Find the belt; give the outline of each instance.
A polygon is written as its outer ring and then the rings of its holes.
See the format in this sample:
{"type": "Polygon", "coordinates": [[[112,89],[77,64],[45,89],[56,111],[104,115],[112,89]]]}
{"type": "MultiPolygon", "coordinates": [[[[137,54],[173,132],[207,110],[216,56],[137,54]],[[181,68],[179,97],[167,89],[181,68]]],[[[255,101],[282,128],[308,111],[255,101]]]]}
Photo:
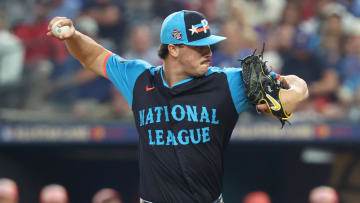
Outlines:
{"type": "MultiPolygon", "coordinates": [[[[220,196],[214,201],[211,203],[224,203],[224,201],[221,193],[220,196]]],[[[140,199],[140,203],[154,203],[149,201],[148,201],[141,198],[140,199]]]]}

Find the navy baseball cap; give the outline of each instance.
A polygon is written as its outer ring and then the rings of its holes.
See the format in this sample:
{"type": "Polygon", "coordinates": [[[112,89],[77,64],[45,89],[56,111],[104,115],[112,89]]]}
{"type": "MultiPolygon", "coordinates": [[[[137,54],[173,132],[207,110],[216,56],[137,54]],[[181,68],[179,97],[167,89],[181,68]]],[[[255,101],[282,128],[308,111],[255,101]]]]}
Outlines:
{"type": "Polygon", "coordinates": [[[210,26],[204,16],[205,15],[195,11],[184,10],[173,13],[166,18],[163,23],[161,29],[161,33],[160,35],[162,44],[182,44],[194,46],[205,46],[215,44],[222,41],[226,39],[226,37],[211,35],[210,26]]]}

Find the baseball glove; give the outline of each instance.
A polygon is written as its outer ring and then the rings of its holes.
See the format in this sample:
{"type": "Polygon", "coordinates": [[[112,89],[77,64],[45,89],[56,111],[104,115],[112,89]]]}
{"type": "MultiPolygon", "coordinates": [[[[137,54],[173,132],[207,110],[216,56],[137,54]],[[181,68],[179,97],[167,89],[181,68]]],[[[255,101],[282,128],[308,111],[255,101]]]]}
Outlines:
{"type": "Polygon", "coordinates": [[[254,105],[262,104],[265,103],[270,111],[269,113],[273,115],[279,119],[283,127],[289,118],[291,118],[292,114],[287,114],[283,107],[280,96],[280,91],[284,88],[282,84],[279,79],[281,75],[269,71],[265,61],[263,61],[263,55],[264,47],[261,54],[256,55],[256,49],[253,54],[241,60],[242,72],[242,79],[245,87],[245,91],[247,99],[254,105]]]}

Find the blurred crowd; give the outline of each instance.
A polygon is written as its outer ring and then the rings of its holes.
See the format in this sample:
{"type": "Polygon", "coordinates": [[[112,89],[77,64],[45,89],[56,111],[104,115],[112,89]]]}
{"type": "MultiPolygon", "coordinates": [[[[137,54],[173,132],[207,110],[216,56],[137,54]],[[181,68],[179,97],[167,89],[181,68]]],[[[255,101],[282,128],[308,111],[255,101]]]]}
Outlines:
{"type": "MultiPolygon", "coordinates": [[[[309,192],[308,199],[308,203],[339,203],[339,199],[337,191],[333,188],[328,186],[319,186],[314,188],[309,192]]],[[[242,203],[270,203],[272,202],[271,198],[269,194],[263,191],[254,191],[245,195],[245,196],[242,203]]]]}
{"type": "MultiPolygon", "coordinates": [[[[71,202],[71,198],[68,193],[67,189],[63,185],[57,184],[50,184],[44,186],[39,193],[39,203],[67,203],[71,202]]],[[[328,186],[318,186],[309,191],[308,198],[308,203],[339,203],[339,199],[337,191],[333,188],[328,186]]],[[[8,178],[0,178],[0,202],[5,203],[18,203],[21,195],[18,191],[18,187],[17,183],[13,180],[8,178]]],[[[123,203],[122,197],[120,193],[114,189],[110,188],[102,188],[95,193],[92,198],[92,203],[123,203]]],[[[259,190],[260,191],[253,191],[246,194],[242,199],[242,203],[270,203],[272,202],[271,198],[269,194],[263,191],[259,190]]],[[[135,201],[137,201],[137,197],[135,201]]]]}
{"type": "Polygon", "coordinates": [[[265,42],[264,58],[272,70],[285,75],[294,74],[304,79],[309,87],[310,99],[300,105],[293,121],[351,120],[359,122],[360,118],[360,0],[149,0],[145,1],[139,0],[1,0],[0,5],[0,120],[102,120],[131,119],[129,106],[124,98],[107,79],[102,78],[84,69],[66,50],[64,43],[46,36],[48,21],[55,16],[64,16],[71,18],[79,31],[91,37],[108,49],[128,59],[142,58],[155,66],[163,64],[157,55],[161,22],[167,15],[175,11],[185,9],[201,11],[207,17],[213,33],[225,36],[229,39],[212,48],[213,52],[212,66],[225,67],[241,67],[238,60],[250,54],[256,49],[260,52],[265,42]]]}
{"type": "MultiPolygon", "coordinates": [[[[69,196],[67,189],[63,185],[57,184],[50,184],[44,186],[39,193],[39,198],[38,203],[69,203],[71,198],[69,196]]],[[[19,194],[18,189],[18,185],[14,180],[6,178],[0,178],[0,203],[18,203],[20,199],[21,194],[19,194]]],[[[102,188],[94,194],[92,198],[91,203],[123,203],[122,197],[120,193],[114,189],[110,188],[102,188]]],[[[23,201],[25,200],[20,200],[23,201]]]]}

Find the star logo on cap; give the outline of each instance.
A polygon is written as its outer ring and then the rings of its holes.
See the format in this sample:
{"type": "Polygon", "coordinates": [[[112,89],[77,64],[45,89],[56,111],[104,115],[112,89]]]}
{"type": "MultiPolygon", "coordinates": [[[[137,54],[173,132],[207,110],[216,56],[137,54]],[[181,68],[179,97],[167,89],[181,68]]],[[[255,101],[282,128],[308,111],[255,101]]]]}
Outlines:
{"type": "Polygon", "coordinates": [[[195,33],[199,34],[198,33],[197,29],[193,24],[191,29],[188,30],[191,31],[191,35],[193,35],[195,33]]]}

